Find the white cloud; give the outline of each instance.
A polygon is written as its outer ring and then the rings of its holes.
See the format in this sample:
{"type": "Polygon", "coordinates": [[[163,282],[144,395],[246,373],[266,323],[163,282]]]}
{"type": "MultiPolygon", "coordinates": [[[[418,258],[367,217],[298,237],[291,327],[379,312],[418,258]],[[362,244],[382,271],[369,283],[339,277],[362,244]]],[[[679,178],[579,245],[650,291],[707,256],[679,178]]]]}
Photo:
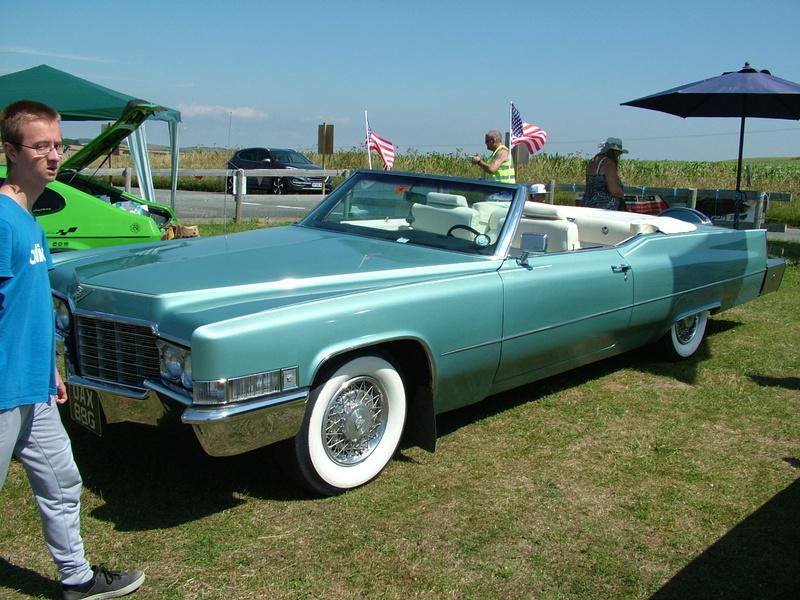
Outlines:
{"type": "Polygon", "coordinates": [[[0,52],[15,53],[55,58],[69,59],[92,62],[105,63],[115,63],[119,61],[86,56],[73,55],[39,50],[21,47],[9,46],[0,45],[0,52]]]}
{"type": "Polygon", "coordinates": [[[217,105],[213,106],[192,104],[178,104],[177,109],[181,111],[182,117],[205,117],[228,118],[232,117],[250,120],[265,120],[269,118],[268,113],[247,107],[228,107],[217,105]]]}

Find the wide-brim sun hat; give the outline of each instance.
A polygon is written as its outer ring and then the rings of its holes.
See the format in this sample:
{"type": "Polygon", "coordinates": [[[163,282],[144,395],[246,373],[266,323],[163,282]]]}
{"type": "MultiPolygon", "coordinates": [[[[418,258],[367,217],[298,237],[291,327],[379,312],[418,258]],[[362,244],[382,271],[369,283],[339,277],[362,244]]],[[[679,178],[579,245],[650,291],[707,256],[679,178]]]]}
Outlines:
{"type": "Polygon", "coordinates": [[[622,142],[620,138],[613,137],[609,137],[604,143],[597,144],[600,149],[599,153],[606,153],[610,150],[614,150],[624,154],[629,152],[628,150],[623,148],[622,142]]]}
{"type": "Polygon", "coordinates": [[[532,184],[529,189],[529,193],[530,195],[539,194],[545,194],[546,192],[546,188],[544,184],[532,184]]]}

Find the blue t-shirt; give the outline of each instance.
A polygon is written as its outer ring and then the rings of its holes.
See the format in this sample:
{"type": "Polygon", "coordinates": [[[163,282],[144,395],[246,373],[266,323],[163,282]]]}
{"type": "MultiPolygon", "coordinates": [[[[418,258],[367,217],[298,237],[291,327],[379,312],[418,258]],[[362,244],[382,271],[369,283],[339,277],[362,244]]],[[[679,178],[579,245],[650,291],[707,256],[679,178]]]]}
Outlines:
{"type": "Polygon", "coordinates": [[[48,271],[53,268],[44,231],[34,217],[10,197],[0,194],[0,410],[28,404],[48,401],[56,393],[55,366],[55,336],[53,306],[48,271]]]}

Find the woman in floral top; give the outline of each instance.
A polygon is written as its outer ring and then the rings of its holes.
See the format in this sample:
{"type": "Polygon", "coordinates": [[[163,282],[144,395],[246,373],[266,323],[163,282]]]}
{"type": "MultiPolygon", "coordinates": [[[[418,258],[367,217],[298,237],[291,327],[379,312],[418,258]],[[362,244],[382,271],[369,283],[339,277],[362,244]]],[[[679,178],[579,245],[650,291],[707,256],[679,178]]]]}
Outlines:
{"type": "Polygon", "coordinates": [[[587,163],[586,172],[586,187],[581,206],[615,210],[625,210],[623,186],[617,171],[619,160],[622,154],[628,153],[628,150],[624,149],[619,138],[609,137],[604,143],[599,144],[600,151],[587,163]]]}

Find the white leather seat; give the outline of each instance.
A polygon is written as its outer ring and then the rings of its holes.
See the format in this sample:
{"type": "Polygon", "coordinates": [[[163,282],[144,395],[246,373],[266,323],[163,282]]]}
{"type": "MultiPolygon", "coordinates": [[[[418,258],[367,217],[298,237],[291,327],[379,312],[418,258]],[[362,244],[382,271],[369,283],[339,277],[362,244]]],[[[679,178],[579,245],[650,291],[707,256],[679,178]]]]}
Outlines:
{"type": "Polygon", "coordinates": [[[577,225],[571,221],[556,219],[534,219],[522,218],[512,243],[512,248],[520,249],[522,233],[542,233],[547,235],[547,252],[561,252],[580,248],[577,225]]]}
{"type": "MultiPolygon", "coordinates": [[[[427,204],[416,204],[412,205],[413,228],[445,235],[456,225],[463,225],[478,230],[478,213],[469,207],[465,196],[430,191],[427,195],[427,204]]],[[[460,228],[452,231],[452,235],[458,237],[466,239],[473,239],[475,234],[460,228]]]]}

